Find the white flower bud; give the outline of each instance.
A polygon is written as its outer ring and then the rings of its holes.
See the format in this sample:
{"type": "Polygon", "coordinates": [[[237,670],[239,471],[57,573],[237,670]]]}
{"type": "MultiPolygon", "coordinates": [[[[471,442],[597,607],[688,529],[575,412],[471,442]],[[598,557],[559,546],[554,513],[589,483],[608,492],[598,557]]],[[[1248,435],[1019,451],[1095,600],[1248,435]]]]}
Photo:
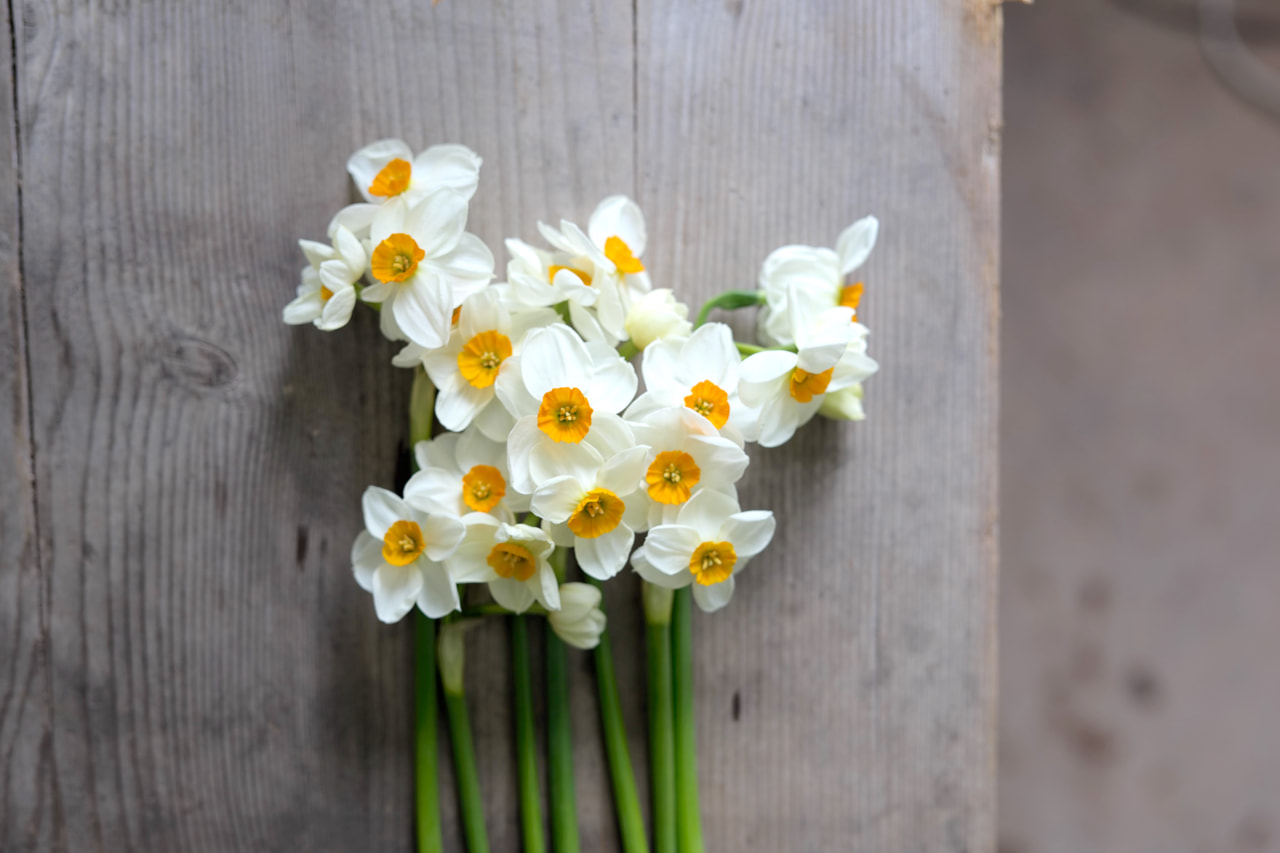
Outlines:
{"type": "Polygon", "coordinates": [[[856,383],[850,387],[825,395],[818,414],[827,418],[837,420],[860,421],[865,419],[865,413],[862,405],[863,389],[861,383],[856,383]]]}
{"type": "Polygon", "coordinates": [[[649,292],[631,306],[625,321],[625,329],[633,344],[641,351],[656,340],[689,337],[693,325],[687,320],[689,307],[677,301],[670,289],[657,289],[649,292]]]}
{"type": "Polygon", "coordinates": [[[558,636],[567,644],[580,649],[592,649],[596,647],[606,626],[606,617],[600,607],[602,595],[598,588],[590,584],[571,582],[560,585],[560,610],[547,613],[548,623],[558,636]]]}
{"type": "Polygon", "coordinates": [[[465,619],[440,623],[437,639],[437,660],[441,681],[445,691],[455,696],[462,695],[464,691],[465,646],[464,640],[466,632],[480,623],[478,619],[465,619]]]}

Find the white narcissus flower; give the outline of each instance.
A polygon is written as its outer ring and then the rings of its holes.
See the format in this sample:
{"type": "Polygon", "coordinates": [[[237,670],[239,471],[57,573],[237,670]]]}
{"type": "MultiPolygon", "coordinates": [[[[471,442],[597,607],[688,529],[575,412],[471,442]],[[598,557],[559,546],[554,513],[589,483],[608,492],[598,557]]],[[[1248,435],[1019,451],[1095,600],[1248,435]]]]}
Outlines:
{"type": "Polygon", "coordinates": [[[560,610],[547,614],[548,622],[553,631],[567,644],[583,650],[595,649],[608,623],[601,606],[603,593],[596,587],[585,583],[570,582],[561,585],[559,592],[561,605],[560,610]]]}
{"type": "Polygon", "coordinates": [[[688,320],[688,306],[677,301],[670,289],[659,289],[648,292],[631,304],[625,322],[625,331],[636,348],[643,350],[658,340],[688,338],[692,330],[692,325],[688,320]]]}
{"type": "Polygon", "coordinates": [[[649,446],[643,486],[637,496],[646,506],[648,527],[674,521],[681,507],[698,491],[709,488],[735,497],[735,485],[747,468],[748,458],[739,445],[721,436],[705,417],[684,406],[654,410],[639,421],[628,421],[639,443],[649,446]]]}
{"type": "Polygon", "coordinates": [[[760,409],[758,440],[763,447],[779,446],[791,438],[797,428],[816,416],[826,394],[840,391],[867,377],[877,369],[876,363],[865,354],[866,327],[851,321],[851,309],[839,306],[819,312],[814,304],[815,297],[793,285],[790,297],[798,351],[769,350],[751,355],[741,365],[739,390],[744,402],[760,409]]]}
{"type": "Polygon", "coordinates": [[[563,253],[558,254],[532,246],[516,239],[507,239],[505,245],[511,257],[507,267],[507,276],[513,299],[522,305],[545,308],[567,302],[571,316],[586,318],[589,325],[597,323],[587,310],[595,305],[600,292],[591,286],[598,253],[588,249],[589,256],[576,258],[563,253]]]}
{"type": "Polygon", "coordinates": [[[704,416],[726,437],[738,444],[755,439],[759,412],[744,405],[739,397],[739,373],[741,357],[735,345],[731,329],[723,323],[708,323],[697,329],[686,340],[670,339],[658,341],[644,350],[641,367],[646,391],[633,402],[624,415],[629,419],[642,419],[651,412],[673,406],[685,406],[704,416]]]}
{"type": "Polygon", "coordinates": [[[344,327],[349,321],[357,296],[354,284],[364,275],[367,262],[366,254],[360,241],[346,228],[340,226],[333,232],[333,246],[307,240],[300,240],[299,245],[308,261],[308,266],[301,270],[301,281],[295,298],[283,310],[283,321],[291,326],[311,322],[321,330],[329,331],[344,327]]]}
{"type": "Polygon", "coordinates": [[[759,334],[762,340],[775,345],[788,346],[796,343],[794,309],[791,293],[794,287],[810,295],[823,309],[838,306],[853,309],[853,320],[863,292],[863,282],[845,285],[846,278],[866,261],[876,242],[879,224],[875,216],[867,216],[848,227],[838,238],[836,249],[794,245],[782,247],[771,253],[763,264],[758,283],[767,301],[759,316],[759,334]]]}
{"type": "Polygon", "coordinates": [[[456,585],[442,562],[454,552],[463,536],[463,523],[454,516],[428,514],[413,508],[391,491],[371,486],[364,493],[362,504],[366,530],[358,534],[352,549],[354,577],[362,588],[372,593],[378,618],[385,623],[397,622],[409,612],[415,603],[429,617],[438,618],[460,607],[456,585]]]}
{"type": "Polygon", "coordinates": [[[562,475],[547,480],[533,493],[531,506],[558,545],[574,548],[579,566],[586,574],[599,580],[608,580],[624,567],[633,544],[637,523],[643,524],[643,507],[637,495],[649,450],[647,446],[630,446],[635,442],[626,442],[610,448],[604,456],[591,446],[579,445],[562,459],[562,475]]]}
{"type": "Polygon", "coordinates": [[[470,200],[476,191],[482,158],[464,145],[446,144],[432,146],[415,156],[409,146],[400,139],[383,139],[368,145],[353,154],[347,164],[348,171],[366,201],[378,203],[399,196],[412,204],[441,188],[453,190],[470,200]]]}
{"type": "Polygon", "coordinates": [[[505,441],[515,421],[496,398],[495,382],[511,356],[519,354],[528,331],[557,322],[560,316],[551,308],[530,308],[512,313],[509,287],[497,284],[472,294],[462,303],[457,323],[443,347],[432,350],[410,342],[393,360],[394,365],[406,367],[422,364],[438,391],[435,406],[436,417],[446,429],[460,433],[473,423],[493,441],[505,441]]]}
{"type": "Polygon", "coordinates": [[[490,593],[500,606],[517,613],[523,613],[536,601],[549,611],[560,610],[561,601],[557,579],[548,559],[555,546],[546,532],[532,526],[507,524],[485,513],[473,513],[462,518],[467,530],[456,551],[445,561],[451,575],[460,583],[487,583],[490,593]]]}
{"type": "Polygon", "coordinates": [[[633,568],[649,583],[667,588],[677,589],[692,585],[693,598],[702,610],[712,612],[725,606],[733,595],[736,574],[745,567],[750,558],[761,552],[772,540],[776,521],[769,511],[741,511],[736,500],[721,493],[710,490],[699,492],[682,508],[675,523],[658,526],[650,530],[643,546],[632,555],[633,568]]]}
{"type": "MultiPolygon", "coordinates": [[[[635,437],[617,414],[632,400],[638,381],[634,368],[611,348],[601,343],[585,343],[568,325],[556,324],[529,332],[520,355],[509,358],[510,368],[501,371],[496,382],[497,396],[517,421],[508,438],[508,458],[514,488],[530,493],[541,483],[565,472],[578,446],[630,446],[635,437]]],[[[608,454],[599,450],[598,455],[607,459],[608,454]]]]}
{"type": "Polygon", "coordinates": [[[442,188],[412,207],[398,197],[379,207],[370,227],[371,273],[378,283],[366,288],[361,295],[366,302],[382,303],[381,330],[391,340],[407,339],[427,349],[441,347],[449,338],[453,309],[471,294],[487,285],[492,277],[494,265],[492,254],[479,238],[465,231],[468,203],[464,194],[442,188]]]}
{"type": "Polygon", "coordinates": [[[473,513],[487,513],[502,521],[514,522],[515,514],[529,510],[530,499],[528,494],[521,494],[510,487],[505,444],[490,440],[473,428],[462,433],[444,433],[428,441],[417,442],[414,449],[419,471],[413,475],[405,486],[404,499],[410,506],[428,513],[464,516],[473,513]]]}

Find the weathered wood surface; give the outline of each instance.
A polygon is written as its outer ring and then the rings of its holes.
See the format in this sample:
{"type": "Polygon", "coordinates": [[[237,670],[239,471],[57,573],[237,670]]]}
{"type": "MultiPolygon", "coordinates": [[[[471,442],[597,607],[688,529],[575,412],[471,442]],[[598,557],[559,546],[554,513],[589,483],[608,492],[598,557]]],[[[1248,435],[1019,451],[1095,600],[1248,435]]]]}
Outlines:
{"type": "MultiPolygon", "coordinates": [[[[406,850],[411,842],[409,626],[381,627],[346,566],[363,487],[394,484],[407,384],[367,315],[336,336],[281,326],[278,313],[296,281],[298,236],[317,236],[350,193],[341,168],[351,149],[376,136],[469,143],[486,158],[472,227],[495,246],[503,235],[533,236],[536,219],[585,218],[600,196],[634,192],[650,217],[649,269],[694,303],[725,286],[749,286],[767,250],[784,242],[828,242],[858,214],[880,214],[883,238],[867,270],[866,312],[883,372],[869,384],[867,424],[814,424],[786,449],[757,455],[743,499],[779,512],[780,534],[726,613],[697,619],[700,750],[707,833],[711,850],[991,851],[993,847],[997,174],[999,119],[999,10],[976,0],[770,3],[757,0],[405,0],[401,2],[230,3],[19,3],[15,45],[22,177],[21,216],[9,157],[0,157],[0,309],[10,330],[0,354],[5,491],[0,611],[0,850],[406,850]],[[21,222],[21,277],[12,251],[21,222]],[[30,447],[23,388],[31,387],[30,447]]],[[[517,849],[504,631],[495,625],[475,633],[468,664],[476,733],[496,850],[517,849]]],[[[585,850],[616,847],[586,655],[580,656],[574,708],[585,850]]],[[[626,583],[609,597],[637,760],[643,755],[637,619],[626,583]]]]}

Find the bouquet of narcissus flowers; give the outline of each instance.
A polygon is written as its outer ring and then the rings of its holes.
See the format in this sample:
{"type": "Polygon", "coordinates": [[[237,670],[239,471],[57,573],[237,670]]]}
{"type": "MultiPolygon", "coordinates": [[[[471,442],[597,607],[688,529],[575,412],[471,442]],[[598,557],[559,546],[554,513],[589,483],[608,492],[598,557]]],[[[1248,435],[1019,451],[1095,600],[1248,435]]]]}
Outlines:
{"type": "Polygon", "coordinates": [[[578,851],[566,646],[595,651],[602,724],[624,850],[686,853],[703,850],[694,744],[690,624],[692,604],[708,614],[729,605],[739,576],[775,535],[773,513],[739,506],[737,486],[748,469],[747,442],[778,447],[815,416],[862,420],[862,382],[876,371],[857,312],[864,284],[848,281],[874,247],[879,222],[866,216],[841,233],[834,248],[781,247],[765,258],[757,290],[729,290],[704,304],[693,322],[670,289],[654,288],[644,262],[646,222],[636,202],[617,194],[597,205],[584,230],[570,221],[537,226],[545,247],[508,238],[505,282],[494,283],[494,253],[465,227],[482,160],[464,145],[436,145],[416,155],[402,140],[382,140],[355,153],[346,166],[364,200],[336,212],[325,242],[299,241],[307,263],[283,321],[333,331],[345,325],[359,302],[376,309],[383,335],[404,345],[391,363],[415,372],[408,419],[416,471],[400,492],[371,484],[362,497],[363,525],[350,551],[354,575],[382,622],[398,622],[417,607],[417,797],[419,850],[441,850],[436,761],[437,676],[443,688],[465,839],[472,853],[489,849],[465,698],[465,631],[489,618],[510,620],[522,834],[526,851],[545,851],[527,636],[544,619],[551,850],[578,851]],[[652,825],[645,826],[631,769],[600,588],[629,567],[640,575],[645,613],[652,825]],[[759,306],[758,344],[737,342],[727,324],[706,322],[711,311],[759,306]]]}

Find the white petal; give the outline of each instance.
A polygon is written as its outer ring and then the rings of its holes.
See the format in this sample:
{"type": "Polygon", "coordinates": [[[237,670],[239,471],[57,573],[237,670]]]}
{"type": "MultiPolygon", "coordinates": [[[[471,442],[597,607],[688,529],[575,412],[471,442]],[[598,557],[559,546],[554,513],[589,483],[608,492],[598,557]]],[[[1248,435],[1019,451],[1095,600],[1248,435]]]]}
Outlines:
{"type": "Polygon", "coordinates": [[[411,507],[425,513],[455,515],[464,510],[461,498],[461,479],[454,473],[437,468],[427,468],[414,474],[405,486],[404,501],[411,507]]]}
{"type": "Polygon", "coordinates": [[[499,578],[490,582],[488,588],[495,601],[501,606],[515,613],[522,613],[532,605],[535,599],[533,592],[526,583],[512,578],[499,578]]]}
{"type": "Polygon", "coordinates": [[[735,585],[735,578],[732,576],[718,583],[706,586],[696,583],[692,585],[692,594],[695,602],[703,612],[714,612],[724,607],[731,600],[735,585]]]}
{"type": "Polygon", "coordinates": [[[717,437],[690,436],[687,447],[697,462],[702,473],[702,484],[709,486],[722,483],[729,484],[737,482],[743,475],[749,463],[749,458],[741,448],[729,439],[717,437]]]}
{"type": "Polygon", "coordinates": [[[737,501],[724,493],[714,490],[701,490],[692,496],[681,509],[678,518],[679,525],[690,527],[697,531],[701,541],[715,541],[725,520],[740,510],[737,501]]]}
{"type": "Polygon", "coordinates": [[[441,618],[449,613],[460,609],[461,605],[456,585],[448,571],[442,564],[420,559],[417,563],[420,569],[419,574],[423,582],[417,597],[417,606],[428,618],[441,618]]]}
{"type": "Polygon", "coordinates": [[[298,325],[311,323],[322,314],[324,304],[319,292],[312,292],[298,297],[286,305],[283,311],[282,318],[285,324],[298,325]]]}
{"type": "Polygon", "coordinates": [[[793,436],[799,424],[799,414],[797,404],[789,397],[768,400],[760,410],[758,442],[762,447],[770,448],[782,445],[793,436]]]}
{"type": "Polygon", "coordinates": [[[496,289],[490,288],[478,292],[467,298],[461,307],[458,327],[461,341],[465,342],[481,332],[496,331],[507,324],[501,322],[507,312],[499,303],[499,293],[496,289]]]}
{"type": "Polygon", "coordinates": [[[603,249],[609,237],[616,236],[623,240],[634,255],[638,257],[643,253],[647,242],[645,222],[642,211],[636,203],[626,196],[616,195],[605,199],[599,204],[589,220],[588,234],[593,243],[603,249]]]}
{"type": "Polygon", "coordinates": [[[738,380],[738,369],[741,359],[734,343],[732,331],[727,325],[720,323],[708,323],[693,332],[684,344],[680,352],[680,359],[686,372],[692,370],[698,376],[712,382],[728,393],[736,388],[738,380]]]}
{"type": "Polygon", "coordinates": [[[372,590],[377,617],[385,623],[396,623],[409,612],[423,587],[423,576],[415,562],[405,566],[396,566],[385,563],[374,572],[372,590]]]}
{"type": "Polygon", "coordinates": [[[775,531],[776,522],[772,512],[766,511],[748,511],[733,514],[723,524],[718,534],[718,541],[729,541],[733,546],[738,559],[750,558],[760,553],[771,541],[775,531]]]}
{"type": "Polygon", "coordinates": [[[332,237],[336,251],[345,265],[353,274],[352,280],[359,277],[364,271],[368,261],[363,245],[350,229],[340,223],[335,225],[332,237]]]}
{"type": "Polygon", "coordinates": [[[362,497],[362,506],[364,519],[367,531],[376,539],[381,541],[390,527],[397,521],[410,518],[411,511],[399,496],[385,489],[371,485],[365,491],[362,497]]]}
{"type": "Polygon", "coordinates": [[[515,423],[515,420],[500,402],[491,402],[479,411],[473,421],[473,425],[487,438],[496,442],[505,442],[515,423]]]}
{"type": "Polygon", "coordinates": [[[673,576],[689,573],[689,562],[694,552],[703,541],[710,541],[695,528],[682,524],[656,526],[648,532],[644,547],[645,556],[655,569],[665,574],[673,576]]]}
{"type": "Polygon", "coordinates": [[[492,253],[485,243],[476,235],[466,232],[461,234],[456,243],[451,249],[427,262],[442,272],[456,294],[455,304],[460,304],[466,298],[485,286],[492,279],[495,263],[492,253]]]}
{"type": "Polygon", "coordinates": [[[504,409],[515,419],[535,414],[540,406],[540,398],[533,397],[525,387],[521,356],[515,355],[501,362],[498,375],[494,385],[495,392],[504,409]]]}
{"type": "Polygon", "coordinates": [[[468,210],[468,198],[461,193],[443,188],[429,195],[410,210],[405,223],[409,234],[428,258],[434,258],[452,250],[457,244],[465,228],[468,210]]]}
{"type": "Polygon", "coordinates": [[[496,578],[496,573],[488,564],[487,559],[493,548],[500,523],[497,519],[486,513],[470,513],[462,518],[465,528],[465,533],[456,550],[444,561],[453,579],[458,583],[473,583],[488,582],[496,578]]]}
{"type": "Polygon", "coordinates": [[[683,571],[673,574],[668,574],[656,568],[647,557],[643,546],[632,554],[631,563],[635,571],[647,582],[666,589],[678,589],[687,586],[694,581],[692,575],[688,570],[688,555],[686,555],[683,571]]]}
{"type": "Polygon", "coordinates": [[[437,398],[435,412],[437,418],[446,429],[456,432],[460,432],[468,428],[479,411],[494,399],[495,392],[492,386],[478,389],[460,377],[461,381],[449,385],[446,394],[443,388],[437,398]]]}
{"type": "Polygon", "coordinates": [[[592,357],[593,365],[589,388],[583,389],[595,410],[613,413],[621,412],[634,398],[638,383],[638,378],[633,366],[619,356],[615,350],[601,343],[595,342],[585,345],[592,357]]]}
{"type": "Polygon", "coordinates": [[[531,510],[540,517],[557,524],[565,522],[573,513],[587,490],[580,481],[571,476],[560,476],[545,482],[532,494],[531,510]]]}
{"type": "Polygon", "coordinates": [[[357,300],[355,290],[349,285],[339,290],[335,291],[329,300],[325,302],[320,317],[315,321],[318,328],[325,331],[332,331],[343,327],[348,323],[355,304],[357,300]]]}
{"type": "Polygon", "coordinates": [[[443,345],[448,338],[451,323],[452,305],[452,294],[448,287],[437,277],[429,273],[419,272],[398,291],[392,305],[396,323],[402,332],[412,341],[424,347],[433,348],[443,345]]]}
{"type": "Polygon", "coordinates": [[[864,263],[875,245],[878,234],[878,219],[873,216],[867,216],[848,227],[837,239],[836,252],[839,257],[841,274],[846,276],[864,263]]]}
{"type": "Polygon", "coordinates": [[[443,187],[457,191],[467,199],[472,198],[477,188],[482,160],[479,155],[466,146],[455,144],[433,145],[413,159],[412,181],[415,188],[421,188],[429,193],[443,187]]]}
{"type": "Polygon", "coordinates": [[[436,514],[427,516],[420,524],[425,542],[425,552],[428,558],[434,561],[442,561],[453,553],[464,536],[465,528],[461,520],[451,515],[436,514]]]}
{"type": "Polygon", "coordinates": [[[375,248],[392,234],[405,232],[410,207],[403,197],[398,196],[392,198],[380,205],[376,206],[370,224],[370,244],[375,248]]]}
{"type": "Polygon", "coordinates": [[[650,449],[646,446],[636,446],[615,455],[605,463],[597,477],[597,486],[607,489],[622,498],[639,489],[647,465],[650,449]]]}
{"type": "Polygon", "coordinates": [[[372,537],[365,531],[361,531],[356,538],[351,551],[351,559],[354,573],[357,583],[366,591],[371,592],[374,572],[385,562],[382,557],[382,542],[372,537]]]}
{"type": "Polygon", "coordinates": [[[348,230],[357,237],[369,232],[373,220],[380,206],[375,204],[363,203],[357,203],[346,206],[337,213],[330,222],[326,232],[332,239],[336,239],[339,229],[344,228],[348,230]]]}
{"type": "Polygon", "coordinates": [[[453,433],[442,433],[427,441],[418,442],[415,446],[415,458],[420,469],[437,468],[451,472],[463,473],[456,462],[458,435],[453,433]]]}
{"type": "Polygon", "coordinates": [[[677,377],[683,374],[686,367],[695,367],[697,364],[687,364],[683,357],[683,350],[696,335],[705,334],[703,330],[708,328],[713,324],[709,324],[694,331],[690,339],[683,341],[672,339],[659,340],[644,349],[641,364],[641,371],[644,377],[646,390],[650,392],[667,387],[683,387],[677,377]]]}
{"type": "Polygon", "coordinates": [[[530,332],[522,351],[520,366],[525,386],[531,395],[539,402],[547,391],[561,387],[577,387],[585,393],[589,388],[588,381],[591,362],[584,343],[569,327],[562,324],[556,324],[530,332]]]}
{"type": "Polygon", "coordinates": [[[634,542],[634,533],[626,524],[620,524],[611,531],[591,539],[577,539],[575,543],[575,553],[580,567],[586,574],[599,580],[607,580],[615,575],[626,565],[627,559],[634,542]]]}

